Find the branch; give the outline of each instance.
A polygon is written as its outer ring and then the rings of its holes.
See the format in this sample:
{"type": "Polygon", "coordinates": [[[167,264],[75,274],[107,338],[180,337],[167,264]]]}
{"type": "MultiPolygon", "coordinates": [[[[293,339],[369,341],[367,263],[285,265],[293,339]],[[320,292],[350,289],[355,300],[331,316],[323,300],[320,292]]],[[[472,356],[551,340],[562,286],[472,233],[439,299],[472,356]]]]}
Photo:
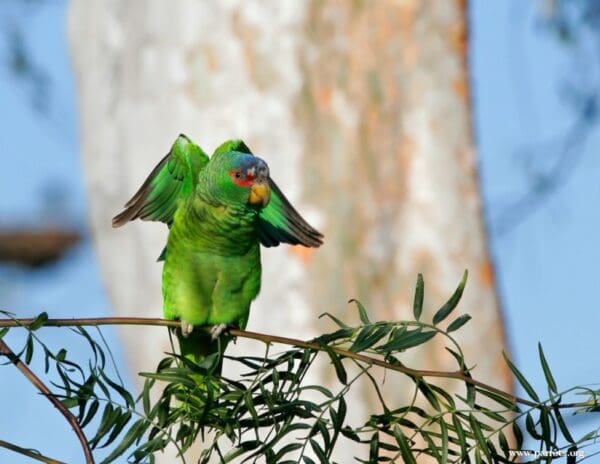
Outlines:
{"type": "MultiPolygon", "coordinates": [[[[458,380],[502,396],[514,402],[537,409],[547,409],[558,408],[563,409],[589,407],[590,403],[586,402],[559,404],[548,406],[514,395],[465,375],[462,371],[442,371],[413,369],[400,364],[392,364],[380,359],[343,349],[315,342],[231,328],[227,331],[233,336],[261,341],[265,343],[277,343],[320,351],[325,351],[324,347],[343,357],[353,359],[402,373],[413,378],[445,378],[458,380]]],[[[180,327],[180,321],[156,318],[122,317],[104,317],[98,318],[47,319],[42,325],[50,327],[79,326],[126,325],[161,326],[176,328],[180,327]]],[[[0,327],[27,327],[39,320],[30,318],[28,319],[0,319],[0,327]]]]}
{"type": "Polygon", "coordinates": [[[43,455],[30,449],[24,448],[5,441],[0,439],[0,446],[15,452],[39,461],[43,462],[47,464],[67,464],[62,461],[59,461],[49,457],[43,455]]]}
{"type": "Polygon", "coordinates": [[[81,235],[78,231],[65,229],[45,228],[47,229],[29,230],[0,230],[0,261],[13,262],[24,264],[32,267],[36,267],[57,261],[61,257],[81,240],[81,235]]]}
{"type": "Polygon", "coordinates": [[[80,442],[86,459],[86,464],[94,464],[94,460],[90,446],[84,433],[76,419],[71,413],[52,393],[48,388],[35,374],[26,364],[21,361],[18,357],[2,339],[0,339],[0,353],[6,356],[21,372],[59,411],[66,419],[72,427],[80,442]]]}

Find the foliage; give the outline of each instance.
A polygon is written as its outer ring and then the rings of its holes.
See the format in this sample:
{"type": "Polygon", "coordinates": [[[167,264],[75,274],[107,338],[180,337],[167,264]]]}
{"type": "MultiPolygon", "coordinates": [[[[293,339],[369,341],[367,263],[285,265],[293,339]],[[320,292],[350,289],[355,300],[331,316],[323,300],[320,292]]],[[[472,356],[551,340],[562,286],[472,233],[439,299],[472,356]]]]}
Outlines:
{"type": "MultiPolygon", "coordinates": [[[[106,365],[111,356],[107,346],[82,327],[69,328],[87,341],[91,354],[87,367],[70,359],[65,349],[53,353],[38,336],[40,328],[51,323],[45,313],[32,321],[8,321],[29,332],[25,344],[9,363],[17,358],[28,365],[41,350],[47,375],[53,368],[61,381],[52,383],[53,393],[72,413],[80,427],[87,432],[89,446],[96,454],[102,447],[110,450],[101,462],[119,462],[125,455],[130,463],[152,463],[159,452],[172,445],[181,453],[203,440],[201,462],[327,463],[336,461],[336,451],[349,442],[359,443],[361,452],[356,462],[416,462],[425,455],[437,462],[549,462],[569,450],[572,455],[566,462],[576,462],[584,449],[588,457],[593,456],[600,428],[577,438],[573,433],[565,409],[586,416],[600,411],[600,390],[582,386],[559,390],[540,344],[540,365],[546,378],[547,392],[536,391],[523,373],[506,357],[507,364],[529,398],[520,398],[477,381],[454,335],[471,319],[465,314],[454,316],[466,282],[466,272],[456,291],[428,322],[423,320],[424,281],[419,275],[414,300],[414,320],[397,322],[373,321],[362,304],[354,299],[361,325],[351,326],[330,314],[324,314],[337,328],[308,342],[235,330],[230,333],[266,342],[264,356],[225,357],[244,371],[240,378],[229,378],[214,374],[219,361],[214,355],[198,365],[171,353],[159,363],[155,372],[141,373],[145,380],[143,391],[136,399],[106,365]],[[411,369],[402,362],[405,354],[435,340],[455,359],[457,368],[453,373],[411,369]],[[377,411],[371,411],[366,421],[352,424],[348,394],[360,385],[369,387],[378,402],[377,411]],[[395,382],[395,376],[407,376],[412,386],[412,402],[395,405],[383,392],[380,372],[384,369],[387,382],[395,382]],[[333,387],[306,381],[319,356],[326,356],[337,379],[333,387]],[[435,383],[452,379],[465,385],[458,395],[435,383]],[[513,450],[523,450],[525,440],[542,454],[518,456],[513,450]],[[285,351],[274,352],[274,342],[290,345],[285,351]],[[583,396],[584,402],[566,403],[575,395],[583,396]]],[[[0,329],[0,343],[10,328],[0,329]]]]}

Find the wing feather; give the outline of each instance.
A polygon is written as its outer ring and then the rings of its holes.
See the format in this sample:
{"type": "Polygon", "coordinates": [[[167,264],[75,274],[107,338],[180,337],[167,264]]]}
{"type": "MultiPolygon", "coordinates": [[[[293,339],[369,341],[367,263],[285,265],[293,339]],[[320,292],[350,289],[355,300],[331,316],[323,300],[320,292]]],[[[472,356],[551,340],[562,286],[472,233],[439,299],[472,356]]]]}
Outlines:
{"type": "Polygon", "coordinates": [[[167,224],[171,223],[176,210],[183,199],[187,198],[196,186],[199,171],[207,164],[209,160],[207,155],[185,135],[180,135],[173,145],[170,151],[158,164],[152,171],[140,188],[124,206],[124,210],[113,218],[112,223],[113,227],[119,227],[130,221],[138,219],[163,222],[167,224]]]}
{"type": "Polygon", "coordinates": [[[269,179],[271,194],[271,199],[268,205],[260,212],[258,232],[261,243],[266,247],[272,247],[284,243],[295,245],[302,245],[308,247],[318,247],[322,245],[324,236],[309,224],[306,221],[291,204],[272,179],[269,179]]]}

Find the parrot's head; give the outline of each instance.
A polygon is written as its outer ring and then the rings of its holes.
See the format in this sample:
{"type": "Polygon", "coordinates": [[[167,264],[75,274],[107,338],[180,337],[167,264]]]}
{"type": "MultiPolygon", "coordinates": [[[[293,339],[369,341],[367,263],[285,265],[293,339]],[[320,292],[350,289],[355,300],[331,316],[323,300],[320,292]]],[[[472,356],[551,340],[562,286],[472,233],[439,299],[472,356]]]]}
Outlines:
{"type": "Polygon", "coordinates": [[[234,151],[230,151],[219,155],[214,167],[218,169],[218,181],[219,199],[225,203],[238,206],[250,205],[257,208],[265,207],[270,200],[269,169],[265,161],[251,154],[234,151]]]}

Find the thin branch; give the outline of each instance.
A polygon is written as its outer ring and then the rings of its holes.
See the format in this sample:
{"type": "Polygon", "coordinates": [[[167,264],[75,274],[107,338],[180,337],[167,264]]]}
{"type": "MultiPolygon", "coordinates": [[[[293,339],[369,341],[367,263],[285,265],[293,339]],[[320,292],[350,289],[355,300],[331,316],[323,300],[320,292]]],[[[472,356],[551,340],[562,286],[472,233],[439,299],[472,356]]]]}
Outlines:
{"type": "MultiPolygon", "coordinates": [[[[590,402],[582,402],[547,406],[506,392],[502,390],[467,376],[461,371],[442,371],[413,369],[400,364],[392,364],[380,359],[332,346],[328,346],[328,349],[343,357],[353,359],[402,373],[413,378],[446,378],[458,380],[500,395],[514,402],[537,409],[552,408],[557,407],[561,409],[589,407],[590,402]]],[[[79,326],[124,325],[164,326],[175,328],[180,327],[180,321],[156,318],[122,317],[104,317],[98,318],[47,319],[42,325],[49,327],[79,326]]],[[[265,343],[279,343],[319,351],[324,351],[324,345],[318,342],[308,341],[232,328],[228,331],[233,336],[261,341],[265,343]]],[[[0,327],[27,327],[35,322],[40,322],[35,319],[0,319],[0,327]]]]}
{"type": "Polygon", "coordinates": [[[57,460],[43,455],[36,451],[18,446],[12,443],[7,442],[3,440],[0,440],[0,446],[15,452],[39,461],[43,462],[47,464],[67,464],[62,461],[57,460]]]}
{"type": "Polygon", "coordinates": [[[38,390],[54,405],[70,424],[78,438],[81,444],[86,460],[86,464],[94,464],[94,460],[89,443],[82,429],[77,420],[71,413],[52,393],[48,388],[35,374],[26,364],[22,362],[19,358],[1,338],[0,341],[0,354],[5,355],[38,390]]]}

